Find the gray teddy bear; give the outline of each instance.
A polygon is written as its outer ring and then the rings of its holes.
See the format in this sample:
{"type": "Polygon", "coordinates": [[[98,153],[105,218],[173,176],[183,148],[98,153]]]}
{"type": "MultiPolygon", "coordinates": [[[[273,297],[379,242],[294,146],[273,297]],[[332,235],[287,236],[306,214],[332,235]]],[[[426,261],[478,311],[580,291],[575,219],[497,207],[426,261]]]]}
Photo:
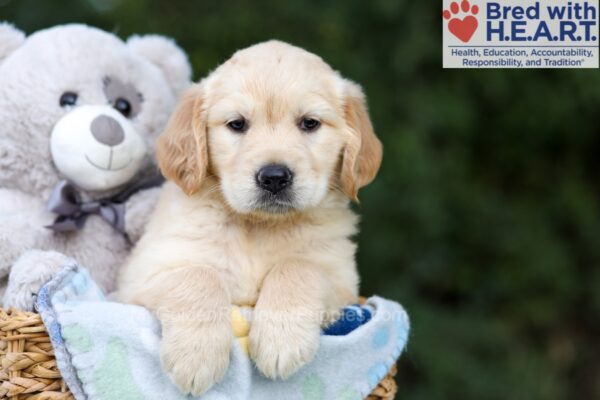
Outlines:
{"type": "Polygon", "coordinates": [[[4,293],[4,305],[31,310],[36,291],[63,266],[77,262],[89,269],[92,276],[107,293],[113,290],[118,269],[141,234],[157,197],[154,143],[166,123],[180,92],[190,84],[191,70],[186,54],[170,39],[154,35],[130,37],[125,43],[112,34],[85,25],[64,25],[36,32],[28,37],[5,22],[0,27],[0,293],[4,293]]]}

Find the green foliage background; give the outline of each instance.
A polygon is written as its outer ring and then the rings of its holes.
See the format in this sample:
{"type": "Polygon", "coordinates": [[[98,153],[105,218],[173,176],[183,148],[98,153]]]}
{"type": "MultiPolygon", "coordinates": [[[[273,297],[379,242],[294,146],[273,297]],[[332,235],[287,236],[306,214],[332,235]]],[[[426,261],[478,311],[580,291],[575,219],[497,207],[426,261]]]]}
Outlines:
{"type": "Polygon", "coordinates": [[[413,330],[408,349],[401,362],[399,398],[417,400],[457,399],[464,400],[600,399],[600,75],[598,70],[504,71],[442,70],[441,65],[441,10],[439,1],[375,0],[260,0],[191,1],[187,0],[0,0],[0,19],[11,21],[28,32],[66,22],[86,22],[126,37],[130,34],[156,32],[174,37],[189,53],[198,79],[237,49],[270,38],[280,38],[316,52],[343,74],[363,84],[369,98],[373,121],[385,146],[384,165],[377,180],[361,193],[362,229],[359,254],[364,294],[377,293],[403,302],[412,317],[413,330]]]}

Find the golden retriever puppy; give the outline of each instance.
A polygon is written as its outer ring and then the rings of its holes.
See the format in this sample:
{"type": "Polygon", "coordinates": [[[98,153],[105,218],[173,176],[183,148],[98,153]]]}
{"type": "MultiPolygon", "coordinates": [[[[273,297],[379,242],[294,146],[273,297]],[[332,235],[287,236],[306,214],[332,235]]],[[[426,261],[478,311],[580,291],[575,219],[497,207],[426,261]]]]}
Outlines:
{"type": "Polygon", "coordinates": [[[161,361],[180,391],[198,396],[222,378],[228,366],[232,335],[229,317],[231,304],[256,306],[249,336],[251,358],[266,377],[285,378],[311,360],[318,348],[320,329],[335,311],[357,300],[359,280],[355,264],[355,245],[350,238],[357,232],[357,218],[349,207],[349,200],[356,200],[358,189],[372,181],[381,163],[382,147],[373,131],[361,87],[341,77],[317,56],[282,42],[270,41],[240,51],[185,94],[158,144],[157,153],[162,172],[168,178],[155,213],[120,277],[118,299],[152,309],[162,323],[161,361]]]}

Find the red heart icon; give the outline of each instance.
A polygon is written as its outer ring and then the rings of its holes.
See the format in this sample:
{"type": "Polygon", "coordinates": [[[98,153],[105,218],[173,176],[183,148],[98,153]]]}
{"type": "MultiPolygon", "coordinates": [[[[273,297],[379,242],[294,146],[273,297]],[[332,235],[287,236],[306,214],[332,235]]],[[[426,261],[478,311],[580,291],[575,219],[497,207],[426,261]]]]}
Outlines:
{"type": "Polygon", "coordinates": [[[468,16],[463,19],[454,18],[450,21],[448,25],[449,31],[462,41],[466,43],[469,42],[478,27],[478,22],[476,18],[472,16],[468,16]]]}

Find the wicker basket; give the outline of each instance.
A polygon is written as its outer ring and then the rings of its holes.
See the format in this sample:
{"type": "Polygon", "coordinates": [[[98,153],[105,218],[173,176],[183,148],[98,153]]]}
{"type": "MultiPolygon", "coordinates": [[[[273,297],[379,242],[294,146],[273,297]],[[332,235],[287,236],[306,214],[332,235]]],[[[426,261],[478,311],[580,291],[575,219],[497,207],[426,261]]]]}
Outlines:
{"type": "MultiPolygon", "coordinates": [[[[11,309],[7,311],[0,308],[0,399],[23,400],[68,400],[75,399],[66,386],[57,367],[53,349],[48,334],[39,314],[11,309]]],[[[390,372],[379,384],[368,397],[368,400],[390,400],[394,398],[397,388],[394,378],[397,366],[393,366],[390,372]]]]}

